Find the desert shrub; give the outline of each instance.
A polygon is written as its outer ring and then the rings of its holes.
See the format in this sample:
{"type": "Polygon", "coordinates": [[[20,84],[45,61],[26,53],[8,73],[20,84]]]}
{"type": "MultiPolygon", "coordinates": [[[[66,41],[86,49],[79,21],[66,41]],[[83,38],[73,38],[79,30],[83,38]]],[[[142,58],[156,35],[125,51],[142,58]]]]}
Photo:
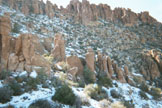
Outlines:
{"type": "Polygon", "coordinates": [[[101,77],[101,75],[98,79],[98,83],[100,86],[111,87],[112,87],[112,80],[107,77],[101,77]]]}
{"type": "Polygon", "coordinates": [[[25,87],[25,91],[29,91],[33,89],[34,90],[38,89],[37,88],[37,85],[40,84],[39,80],[38,80],[35,78],[33,78],[29,77],[26,83],[25,87]]]}
{"type": "Polygon", "coordinates": [[[135,108],[135,104],[134,106],[132,99],[131,101],[125,101],[123,102],[125,107],[128,108],[135,108]]]}
{"type": "Polygon", "coordinates": [[[94,76],[94,72],[91,72],[89,68],[86,66],[85,65],[83,73],[84,79],[86,84],[94,83],[95,81],[94,76]]]}
{"type": "Polygon", "coordinates": [[[51,83],[51,85],[55,87],[62,86],[64,84],[59,78],[54,76],[55,77],[53,77],[50,79],[51,83]]]}
{"type": "Polygon", "coordinates": [[[18,83],[17,82],[16,80],[11,80],[13,81],[10,81],[8,85],[9,85],[9,86],[13,91],[13,95],[16,96],[21,95],[23,93],[21,87],[22,86],[18,83]]]}
{"type": "Polygon", "coordinates": [[[120,102],[116,102],[111,104],[111,108],[127,108],[120,102]]]}
{"type": "Polygon", "coordinates": [[[42,68],[38,74],[37,79],[36,77],[37,82],[41,84],[45,83],[45,82],[48,78],[47,74],[46,74],[44,69],[42,68]]]}
{"type": "Polygon", "coordinates": [[[149,87],[144,83],[142,83],[139,87],[142,91],[147,92],[149,92],[149,87]]]}
{"type": "Polygon", "coordinates": [[[28,91],[33,90],[31,89],[36,90],[37,89],[37,85],[41,84],[45,84],[47,79],[48,79],[48,77],[46,73],[45,73],[43,69],[41,69],[41,70],[38,74],[36,78],[33,78],[29,77],[26,82],[25,90],[28,91]]]}
{"type": "Polygon", "coordinates": [[[53,101],[57,101],[61,103],[69,105],[73,105],[75,102],[76,97],[71,88],[67,85],[64,85],[60,87],[61,88],[56,89],[56,93],[55,94],[52,98],[53,101]]]}
{"type": "Polygon", "coordinates": [[[139,95],[144,99],[148,99],[148,97],[145,92],[141,91],[139,91],[139,95]]]}
{"type": "Polygon", "coordinates": [[[110,92],[112,97],[115,98],[120,98],[122,96],[114,89],[113,88],[110,92]]]}
{"type": "Polygon", "coordinates": [[[160,88],[151,88],[151,91],[149,92],[154,98],[155,99],[159,99],[161,96],[161,92],[162,92],[160,88]]]}
{"type": "Polygon", "coordinates": [[[19,76],[15,77],[15,78],[18,83],[27,82],[28,78],[27,76],[19,76]]]}
{"type": "Polygon", "coordinates": [[[0,73],[0,79],[3,80],[7,78],[7,77],[11,75],[11,72],[6,70],[2,70],[0,73]]]}
{"type": "Polygon", "coordinates": [[[101,100],[107,98],[107,95],[105,91],[103,90],[102,90],[101,86],[90,84],[86,86],[84,90],[85,94],[90,97],[96,100],[101,100]]]}
{"type": "Polygon", "coordinates": [[[48,54],[44,54],[43,57],[52,64],[54,58],[48,54]]]}
{"type": "Polygon", "coordinates": [[[16,108],[14,106],[10,105],[9,105],[5,107],[0,107],[3,108],[16,108]]]}
{"type": "Polygon", "coordinates": [[[21,26],[17,23],[16,24],[15,22],[13,27],[12,32],[17,33],[21,32],[20,31],[21,26]]]}
{"type": "Polygon", "coordinates": [[[52,106],[49,102],[48,100],[37,100],[37,101],[33,103],[28,107],[31,108],[52,108],[52,106]]]}
{"type": "Polygon", "coordinates": [[[0,102],[3,103],[9,102],[11,100],[13,93],[12,89],[11,88],[7,86],[4,86],[0,88],[0,102]]]}
{"type": "Polygon", "coordinates": [[[124,101],[123,103],[125,104],[123,105],[127,107],[125,108],[135,108],[135,105],[134,105],[132,100],[128,101],[124,101]]]}
{"type": "Polygon", "coordinates": [[[80,87],[84,88],[85,86],[85,82],[81,80],[78,81],[79,87],[80,87]]]}

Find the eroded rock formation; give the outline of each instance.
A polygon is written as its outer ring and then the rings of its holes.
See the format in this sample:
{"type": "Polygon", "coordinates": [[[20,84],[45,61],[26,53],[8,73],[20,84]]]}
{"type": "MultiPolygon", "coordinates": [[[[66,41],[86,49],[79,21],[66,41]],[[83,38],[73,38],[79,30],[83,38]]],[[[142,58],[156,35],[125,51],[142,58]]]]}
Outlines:
{"type": "Polygon", "coordinates": [[[65,43],[63,38],[61,34],[56,34],[54,40],[54,49],[52,51],[51,56],[53,56],[55,60],[60,61],[65,61],[65,43]]]}

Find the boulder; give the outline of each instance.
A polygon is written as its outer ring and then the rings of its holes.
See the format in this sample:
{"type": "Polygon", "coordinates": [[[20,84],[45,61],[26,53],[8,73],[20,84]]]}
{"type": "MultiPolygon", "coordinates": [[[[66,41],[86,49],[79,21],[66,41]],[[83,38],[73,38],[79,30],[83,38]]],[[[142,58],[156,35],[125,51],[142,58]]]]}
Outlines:
{"type": "Polygon", "coordinates": [[[71,56],[67,57],[66,61],[67,63],[70,67],[71,68],[77,67],[78,69],[78,71],[76,75],[82,76],[83,74],[83,66],[80,59],[76,56],[74,55],[75,56],[71,56]]]}

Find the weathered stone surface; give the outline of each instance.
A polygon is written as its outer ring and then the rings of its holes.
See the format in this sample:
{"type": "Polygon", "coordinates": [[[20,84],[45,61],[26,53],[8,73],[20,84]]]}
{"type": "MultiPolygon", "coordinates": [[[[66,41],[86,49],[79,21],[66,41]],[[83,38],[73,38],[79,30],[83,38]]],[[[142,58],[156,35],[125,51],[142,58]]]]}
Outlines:
{"type": "Polygon", "coordinates": [[[46,15],[50,18],[54,17],[54,11],[53,4],[49,1],[47,0],[46,3],[45,7],[45,11],[46,15]]]}
{"type": "Polygon", "coordinates": [[[21,61],[23,62],[19,62],[19,64],[16,70],[17,72],[21,72],[25,70],[25,62],[21,61]]]}
{"type": "Polygon", "coordinates": [[[15,51],[17,56],[18,54],[20,63],[21,61],[25,61],[25,70],[29,71],[30,72],[31,72],[33,68],[34,69],[33,67],[38,67],[47,68],[47,71],[45,72],[50,72],[50,64],[45,58],[40,55],[43,54],[44,47],[41,45],[38,37],[34,35],[28,34],[23,34],[17,38],[16,42],[15,51]]]}
{"type": "Polygon", "coordinates": [[[149,15],[149,12],[145,11],[146,12],[140,12],[142,13],[138,14],[139,19],[143,22],[146,23],[153,23],[157,22],[154,18],[149,15]]]}
{"type": "Polygon", "coordinates": [[[18,56],[17,56],[13,53],[9,55],[8,68],[10,71],[15,71],[17,68],[19,63],[18,56]]]}
{"type": "Polygon", "coordinates": [[[52,46],[53,40],[52,38],[44,38],[43,41],[44,39],[43,44],[44,48],[49,52],[52,50],[52,46]]]}
{"type": "Polygon", "coordinates": [[[69,63],[70,68],[77,67],[78,69],[77,75],[82,76],[83,74],[83,66],[80,59],[76,56],[70,56],[68,57],[67,57],[66,61],[68,65],[69,63]]]}
{"type": "Polygon", "coordinates": [[[68,74],[69,72],[72,76],[76,76],[78,72],[78,67],[72,67],[74,68],[71,68],[68,70],[68,74]]]}
{"type": "Polygon", "coordinates": [[[117,76],[118,80],[122,83],[126,83],[126,81],[123,74],[123,70],[120,68],[118,68],[117,72],[117,76]]]}
{"type": "Polygon", "coordinates": [[[93,50],[94,49],[89,48],[91,49],[88,49],[88,51],[86,55],[86,63],[89,69],[93,72],[95,71],[94,67],[95,57],[93,50]]]}
{"type": "Polygon", "coordinates": [[[61,34],[57,34],[55,35],[54,44],[54,50],[53,48],[51,56],[54,57],[55,60],[61,61],[65,61],[65,44],[63,38],[61,34]]]}
{"type": "Polygon", "coordinates": [[[154,79],[160,77],[160,72],[158,66],[158,65],[153,59],[153,58],[147,55],[143,55],[142,60],[143,61],[142,64],[144,68],[145,72],[146,71],[148,77],[149,75],[152,81],[154,79]]]}
{"type": "Polygon", "coordinates": [[[8,15],[7,12],[4,16],[0,17],[0,28],[1,42],[1,46],[2,44],[1,48],[2,52],[1,53],[1,69],[7,69],[8,60],[10,51],[10,47],[11,47],[10,43],[11,37],[10,38],[9,34],[11,30],[11,26],[9,13],[8,15]]]}
{"type": "Polygon", "coordinates": [[[102,55],[99,51],[98,53],[97,60],[98,67],[100,72],[99,73],[100,76],[106,76],[110,78],[110,76],[108,72],[108,68],[107,57],[106,55],[102,55]]]}
{"type": "Polygon", "coordinates": [[[114,73],[112,65],[111,58],[109,57],[107,57],[107,61],[108,71],[111,78],[114,73]]]}

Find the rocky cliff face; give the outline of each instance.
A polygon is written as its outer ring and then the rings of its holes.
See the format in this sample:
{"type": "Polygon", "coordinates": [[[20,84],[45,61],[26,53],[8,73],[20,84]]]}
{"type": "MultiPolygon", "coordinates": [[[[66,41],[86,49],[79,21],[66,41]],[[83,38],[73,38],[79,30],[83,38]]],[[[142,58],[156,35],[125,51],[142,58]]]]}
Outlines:
{"type": "Polygon", "coordinates": [[[91,21],[95,21],[101,18],[101,19],[108,20],[116,22],[118,21],[121,22],[126,25],[130,26],[136,24],[138,24],[139,21],[141,21],[145,23],[153,23],[157,22],[154,18],[150,16],[148,12],[143,12],[139,14],[134,13],[134,12],[129,9],[120,8],[116,8],[113,10],[111,10],[110,6],[109,6],[105,4],[98,4],[100,5],[91,4],[86,0],[81,1],[83,2],[79,2],[79,0],[72,0],[68,6],[67,8],[69,12],[70,13],[74,14],[75,19],[78,21],[84,23],[82,24],[87,24],[91,22],[91,21]]]}
{"type": "Polygon", "coordinates": [[[78,0],[71,0],[70,4],[64,10],[63,6],[61,9],[58,9],[57,5],[53,5],[50,1],[46,0],[48,1],[45,3],[41,0],[42,1],[36,0],[2,0],[0,3],[8,6],[11,8],[22,11],[25,15],[29,15],[30,13],[39,14],[45,14],[50,18],[54,17],[56,12],[59,11],[65,14],[69,13],[75,20],[77,22],[81,23],[85,25],[89,24],[94,21],[101,19],[107,20],[115,22],[120,22],[127,26],[131,26],[136,24],[140,21],[144,23],[157,23],[156,19],[150,16],[148,12],[144,12],[137,14],[132,11],[129,9],[120,8],[116,8],[113,10],[106,4],[98,4],[100,5],[91,4],[86,0],[82,0],[82,2],[81,2],[78,0]]]}

